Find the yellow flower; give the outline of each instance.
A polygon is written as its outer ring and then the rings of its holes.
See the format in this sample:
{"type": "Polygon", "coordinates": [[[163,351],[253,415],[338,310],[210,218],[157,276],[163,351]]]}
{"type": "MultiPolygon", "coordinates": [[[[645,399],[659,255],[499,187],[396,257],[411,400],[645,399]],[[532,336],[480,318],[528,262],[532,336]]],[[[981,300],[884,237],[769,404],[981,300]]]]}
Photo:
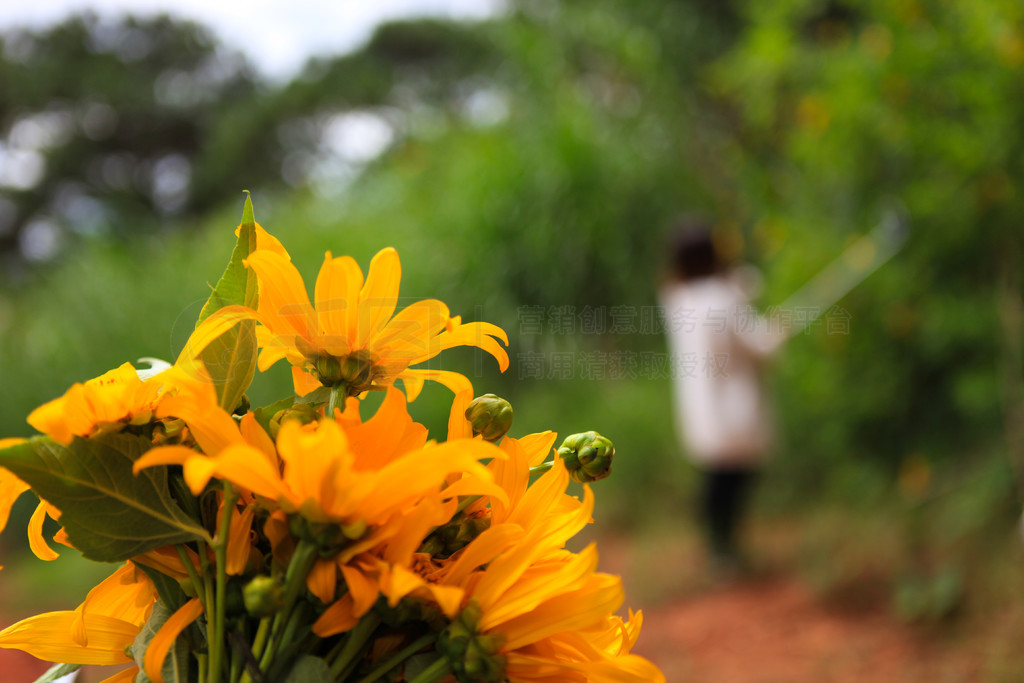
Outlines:
{"type": "Polygon", "coordinates": [[[156,600],[156,592],[152,582],[129,562],[91,590],[84,602],[75,610],[44,613],[23,620],[0,632],[0,647],[18,649],[46,661],[77,664],[114,665],[132,662],[125,648],[131,645],[148,618],[156,600]]]}
{"type": "MultiPolygon", "coordinates": [[[[442,580],[465,589],[464,606],[473,615],[470,624],[486,656],[502,658],[509,681],[547,680],[552,681],[635,681],[641,683],[665,680],[650,661],[628,654],[640,622],[630,631],[613,615],[624,599],[620,578],[596,572],[597,554],[594,544],[575,555],[562,546],[589,521],[594,501],[587,487],[582,504],[563,493],[570,479],[561,461],[523,493],[508,491],[512,501],[502,522],[491,527],[470,544],[442,580]]],[[[548,435],[544,435],[545,452],[551,449],[548,435]]]]}
{"type": "Polygon", "coordinates": [[[40,614],[23,620],[0,632],[0,648],[19,649],[45,661],[81,664],[111,665],[128,663],[132,660],[125,654],[125,648],[131,645],[140,630],[140,626],[115,617],[99,614],[85,614],[84,627],[88,635],[88,645],[81,646],[73,642],[70,635],[80,615],[75,611],[67,610],[40,614]]]}
{"type": "Polygon", "coordinates": [[[164,683],[162,672],[164,662],[174,642],[184,629],[201,615],[205,611],[199,598],[192,598],[170,616],[153,638],[146,649],[143,663],[147,677],[154,683],[164,683]]]}
{"type": "MultiPolygon", "coordinates": [[[[128,650],[151,615],[158,596],[153,583],[131,562],[127,562],[106,579],[91,590],[86,599],[76,610],[44,613],[21,621],[0,632],[0,648],[19,649],[45,661],[88,665],[123,665],[133,661],[128,650]]],[[[162,664],[175,640],[185,628],[204,611],[198,598],[189,601],[167,619],[148,644],[144,657],[144,665],[148,678],[155,683],[162,683],[162,664]]],[[[132,667],[107,678],[108,682],[134,680],[139,667],[132,667]]]]}
{"type": "Polygon", "coordinates": [[[253,319],[261,322],[256,334],[260,346],[259,367],[263,371],[284,357],[292,364],[296,394],[305,395],[319,386],[343,386],[350,397],[368,390],[391,385],[397,379],[404,380],[410,401],[417,396],[425,379],[441,382],[457,393],[468,386],[468,380],[454,372],[409,368],[435,356],[446,348],[469,345],[481,348],[496,358],[502,371],[508,367],[508,357],[498,340],[507,345],[507,336],[498,326],[483,322],[462,324],[460,316],[451,317],[448,308],[438,300],[419,300],[395,315],[401,272],[399,258],[395,249],[386,248],[373,257],[365,283],[361,269],[350,256],[333,258],[328,251],[316,282],[313,305],[309,300],[302,278],[286,254],[270,249],[257,249],[243,262],[257,274],[259,285],[258,311],[238,305],[224,307],[202,322],[182,355],[195,357],[204,347],[240,321],[253,319]]]}
{"type": "Polygon", "coordinates": [[[156,404],[160,401],[164,380],[159,375],[144,381],[140,379],[134,367],[128,362],[84,383],[75,383],[64,395],[37,408],[28,416],[28,422],[39,431],[65,445],[70,444],[74,436],[86,437],[94,434],[120,430],[128,424],[140,425],[151,421],[156,404]]]}
{"type": "Polygon", "coordinates": [[[382,593],[392,606],[408,596],[435,603],[454,624],[463,624],[463,634],[512,681],[593,681],[649,683],[665,679],[652,663],[629,653],[639,631],[640,617],[626,622],[613,615],[624,599],[620,578],[596,572],[597,552],[594,544],[577,554],[565,550],[564,544],[590,521],[594,499],[588,486],[582,501],[564,493],[570,478],[561,460],[530,486],[529,468],[545,460],[556,437],[550,431],[518,440],[506,437],[501,446],[508,459],[495,459],[488,467],[506,494],[503,498],[485,496],[467,511],[482,503],[491,505],[479,511],[491,514],[492,525],[462,550],[445,561],[418,553],[407,559],[385,549],[359,556],[342,569],[349,592],[324,613],[313,629],[323,637],[352,627],[382,593]]]}
{"type": "Polygon", "coordinates": [[[373,545],[377,536],[387,530],[378,527],[428,496],[451,498],[461,495],[488,495],[504,498],[504,492],[492,483],[490,474],[479,460],[503,456],[493,445],[478,441],[444,444],[422,443],[426,430],[413,428],[401,393],[393,388],[376,416],[360,428],[350,424],[351,440],[342,425],[330,418],[306,425],[293,421],[282,423],[276,443],[277,453],[272,461],[267,453],[245,442],[235,443],[209,456],[183,447],[156,448],[143,456],[133,465],[136,472],[152,465],[182,464],[186,481],[196,495],[203,490],[212,476],[227,481],[272,502],[289,514],[299,514],[310,522],[335,524],[360,537],[351,554],[373,545]],[[441,492],[447,475],[454,472],[470,475],[441,492]],[[365,529],[377,531],[364,536],[357,532],[365,529]]]}

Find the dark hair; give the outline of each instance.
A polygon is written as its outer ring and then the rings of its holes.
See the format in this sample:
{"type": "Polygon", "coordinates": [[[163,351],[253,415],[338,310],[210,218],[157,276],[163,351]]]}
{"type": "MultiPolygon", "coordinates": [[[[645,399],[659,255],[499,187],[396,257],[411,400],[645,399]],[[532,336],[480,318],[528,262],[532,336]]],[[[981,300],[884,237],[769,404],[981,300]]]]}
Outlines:
{"type": "Polygon", "coordinates": [[[698,217],[684,217],[676,221],[672,241],[671,260],[671,269],[673,276],[680,280],[688,281],[710,276],[719,272],[723,266],[713,244],[711,223],[706,219],[698,217]]]}

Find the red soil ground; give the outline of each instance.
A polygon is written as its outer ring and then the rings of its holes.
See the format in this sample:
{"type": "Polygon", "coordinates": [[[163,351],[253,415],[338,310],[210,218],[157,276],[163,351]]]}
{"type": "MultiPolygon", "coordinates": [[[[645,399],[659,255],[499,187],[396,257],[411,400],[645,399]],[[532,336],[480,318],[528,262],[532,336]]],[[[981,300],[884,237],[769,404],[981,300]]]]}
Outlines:
{"type": "Polygon", "coordinates": [[[791,579],[774,579],[742,583],[691,598],[674,600],[647,612],[637,652],[659,664],[669,681],[708,681],[716,683],[822,683],[978,681],[976,667],[968,661],[941,656],[936,648],[879,609],[847,614],[822,605],[810,591],[791,579]]]}

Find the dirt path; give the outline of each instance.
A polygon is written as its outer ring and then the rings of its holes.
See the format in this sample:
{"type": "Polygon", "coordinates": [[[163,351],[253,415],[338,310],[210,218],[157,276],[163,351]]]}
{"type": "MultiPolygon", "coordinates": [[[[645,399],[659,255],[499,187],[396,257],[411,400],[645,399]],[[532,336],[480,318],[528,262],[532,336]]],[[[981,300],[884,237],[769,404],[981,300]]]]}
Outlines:
{"type": "Polygon", "coordinates": [[[792,564],[773,562],[755,578],[712,587],[706,578],[700,544],[695,538],[600,536],[601,570],[623,575],[629,606],[644,610],[644,625],[635,651],[660,665],[670,683],[968,683],[1024,680],[1018,676],[991,675],[984,664],[984,634],[967,635],[974,629],[959,629],[955,635],[906,624],[894,617],[888,592],[873,589],[846,592],[843,604],[823,598],[792,572],[792,564]]]}
{"type": "Polygon", "coordinates": [[[716,683],[813,683],[978,681],[969,663],[948,661],[906,627],[879,610],[853,614],[836,612],[821,605],[810,592],[792,580],[771,579],[745,583],[657,606],[647,612],[638,651],[662,667],[668,681],[712,681],[716,683]]]}

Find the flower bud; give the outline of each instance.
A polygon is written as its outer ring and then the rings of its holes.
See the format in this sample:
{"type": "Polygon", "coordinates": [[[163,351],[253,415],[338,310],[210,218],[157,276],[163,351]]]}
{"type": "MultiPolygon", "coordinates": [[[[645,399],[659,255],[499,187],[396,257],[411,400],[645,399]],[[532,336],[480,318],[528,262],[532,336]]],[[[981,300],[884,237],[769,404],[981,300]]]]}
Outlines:
{"type": "Polygon", "coordinates": [[[269,422],[268,427],[269,435],[276,441],[281,425],[285,422],[291,420],[297,420],[302,424],[308,424],[314,421],[319,417],[315,407],[313,405],[305,403],[295,403],[292,407],[280,410],[274,414],[269,422]]]}
{"type": "Polygon", "coordinates": [[[373,384],[384,372],[379,365],[379,358],[373,353],[366,349],[361,349],[341,357],[337,357],[324,354],[317,356],[313,362],[313,371],[322,384],[329,387],[344,385],[348,396],[356,396],[371,388],[373,384]]]}
{"type": "Polygon", "coordinates": [[[254,577],[243,589],[242,595],[246,611],[255,618],[262,618],[274,615],[282,609],[284,604],[284,587],[280,582],[269,576],[262,575],[254,577]]]}
{"type": "Polygon", "coordinates": [[[482,435],[483,439],[490,442],[497,442],[510,430],[513,418],[513,409],[508,401],[493,394],[486,394],[476,398],[470,403],[465,412],[465,417],[471,423],[474,436],[482,435]]]}
{"type": "Polygon", "coordinates": [[[568,436],[557,450],[573,480],[582,483],[587,483],[603,479],[609,475],[615,450],[614,446],[610,440],[593,431],[568,436]]]}
{"type": "Polygon", "coordinates": [[[476,632],[482,613],[476,602],[470,602],[439,636],[437,649],[450,663],[456,679],[463,683],[500,683],[505,680],[506,658],[498,653],[503,642],[503,638],[500,634],[484,635],[476,632]]]}

